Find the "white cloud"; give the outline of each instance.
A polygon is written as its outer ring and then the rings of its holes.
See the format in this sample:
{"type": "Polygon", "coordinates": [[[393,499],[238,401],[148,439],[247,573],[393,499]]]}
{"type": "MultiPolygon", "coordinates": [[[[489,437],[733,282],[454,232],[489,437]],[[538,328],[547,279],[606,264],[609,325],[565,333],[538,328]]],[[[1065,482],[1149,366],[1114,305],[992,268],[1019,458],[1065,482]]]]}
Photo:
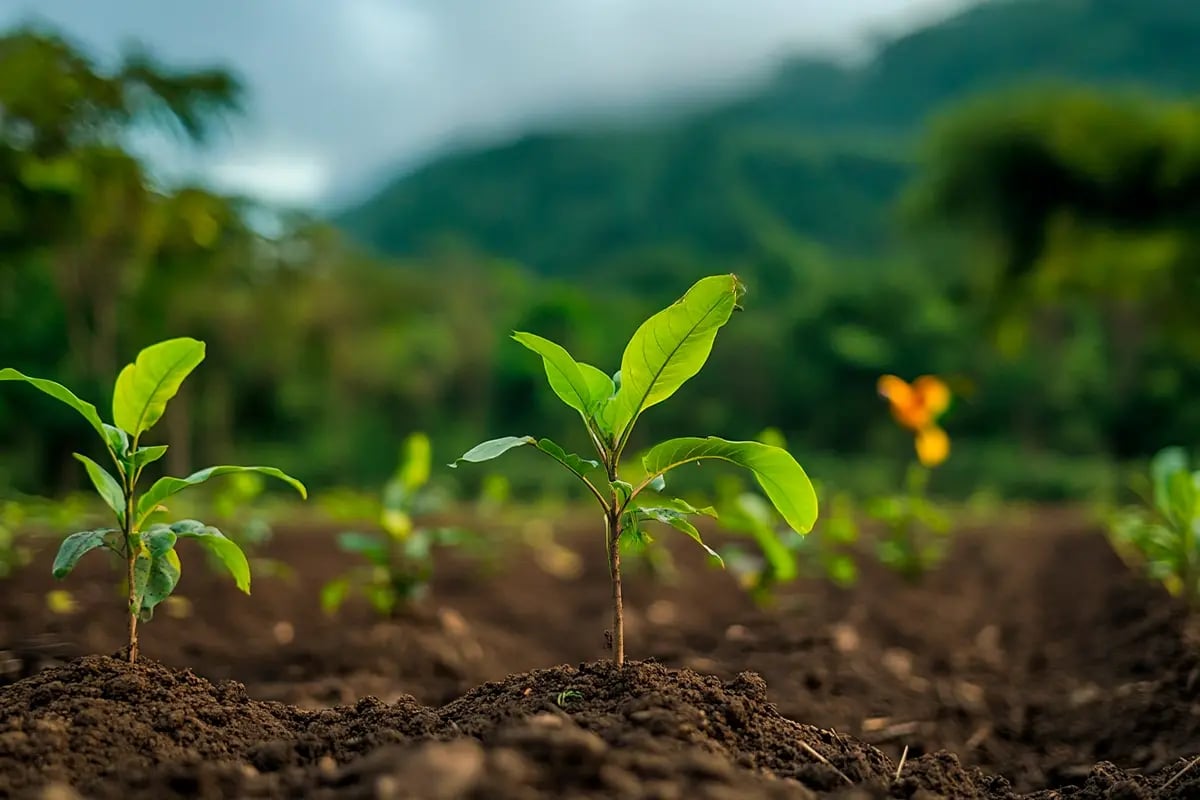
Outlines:
{"type": "Polygon", "coordinates": [[[250,112],[217,149],[194,160],[208,178],[274,199],[303,203],[343,198],[454,141],[504,134],[574,113],[652,104],[683,94],[721,93],[764,73],[784,53],[815,49],[849,51],[862,44],[863,34],[963,5],[970,0],[752,0],[272,0],[210,0],[205,3],[163,3],[159,0],[18,0],[14,9],[0,10],[0,25],[38,14],[106,53],[132,37],[143,40],[167,62],[187,64],[228,63],[248,82],[250,112]]]}

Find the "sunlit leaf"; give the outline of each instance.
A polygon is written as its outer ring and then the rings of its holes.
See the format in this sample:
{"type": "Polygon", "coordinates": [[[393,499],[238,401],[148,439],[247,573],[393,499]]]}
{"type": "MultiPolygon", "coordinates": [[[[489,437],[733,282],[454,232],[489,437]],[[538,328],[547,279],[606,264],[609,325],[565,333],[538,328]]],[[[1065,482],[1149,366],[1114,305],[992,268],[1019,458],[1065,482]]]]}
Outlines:
{"type": "Polygon", "coordinates": [[[536,448],[547,454],[576,474],[582,476],[589,470],[598,468],[601,464],[597,461],[583,458],[576,454],[566,452],[554,442],[545,438],[536,441],[536,448]]]}
{"type": "Polygon", "coordinates": [[[91,459],[76,452],[73,456],[83,464],[97,492],[107,505],[114,511],[119,521],[123,522],[125,517],[125,497],[121,484],[108,471],[91,459]]]}
{"type": "Polygon", "coordinates": [[[0,381],[11,381],[16,380],[23,381],[52,397],[71,407],[88,421],[94,429],[111,447],[113,443],[94,405],[83,401],[67,388],[53,381],[28,376],[12,368],[0,369],[0,381]]]}
{"type": "Polygon", "coordinates": [[[742,291],[742,286],[736,275],[720,275],[700,279],[685,295],[670,306],[651,317],[638,328],[625,349],[621,364],[621,385],[612,401],[611,425],[621,439],[627,438],[629,430],[642,411],[669,398],[689,379],[699,372],[710,354],[717,332],[730,318],[742,291]]]}
{"type": "Polygon", "coordinates": [[[687,518],[685,513],[672,508],[654,507],[641,507],[637,510],[644,518],[664,523],[686,535],[698,544],[716,561],[723,567],[724,562],[721,556],[704,542],[698,530],[687,518]]]}
{"type": "Polygon", "coordinates": [[[147,492],[139,499],[137,507],[137,518],[139,526],[154,512],[163,501],[186,488],[203,483],[214,477],[229,474],[252,472],[279,479],[296,489],[302,497],[307,497],[307,490],[299,481],[274,467],[221,465],[210,467],[196,472],[184,478],[164,477],[155,482],[147,492]]]}
{"type": "Polygon", "coordinates": [[[592,418],[599,406],[607,402],[614,392],[613,381],[604,373],[595,367],[575,361],[565,348],[549,340],[531,333],[515,332],[511,338],[542,357],[549,385],[560,399],[583,416],[585,420],[592,418]]]}
{"type": "Polygon", "coordinates": [[[728,441],[715,437],[686,437],[666,441],[652,448],[642,459],[647,475],[660,475],[681,465],[705,459],[721,459],[748,469],[753,473],[769,499],[792,529],[799,533],[809,532],[817,519],[818,505],[816,494],[805,472],[787,451],[757,442],[728,441]]]}
{"type": "Polygon", "coordinates": [[[498,457],[517,447],[536,443],[535,438],[528,436],[519,437],[509,436],[485,441],[469,450],[448,466],[455,469],[462,462],[477,463],[487,461],[498,457]]]}
{"type": "Polygon", "coordinates": [[[160,342],[141,351],[134,362],[123,369],[116,382],[113,399],[113,417],[116,424],[135,438],[153,426],[161,417],[169,400],[175,396],[186,378],[205,358],[205,343],[184,337],[160,342]]]}
{"type": "Polygon", "coordinates": [[[222,563],[233,578],[239,590],[249,595],[251,578],[250,567],[245,555],[237,543],[226,537],[218,529],[195,520],[184,520],[168,526],[181,539],[193,539],[206,549],[222,563]]]}

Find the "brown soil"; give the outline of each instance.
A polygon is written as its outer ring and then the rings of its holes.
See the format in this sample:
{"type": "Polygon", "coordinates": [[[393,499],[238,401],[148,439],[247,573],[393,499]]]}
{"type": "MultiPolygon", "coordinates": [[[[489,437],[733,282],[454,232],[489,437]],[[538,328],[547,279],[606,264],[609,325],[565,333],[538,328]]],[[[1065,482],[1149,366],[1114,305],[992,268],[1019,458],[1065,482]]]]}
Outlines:
{"type": "Polygon", "coordinates": [[[1200,763],[1184,770],[1200,752],[1200,654],[1183,613],[1158,588],[1136,579],[1078,515],[1045,510],[1029,524],[962,532],[948,564],[915,587],[865,562],[859,586],[845,591],[814,581],[795,587],[772,610],[755,609],[727,576],[684,547],[676,550],[680,580],[671,586],[634,572],[627,577],[628,652],[641,660],[620,671],[601,661],[607,614],[606,570],[590,529],[569,537],[584,557],[582,576],[557,578],[518,548],[496,573],[481,573],[469,563],[442,563],[432,603],[398,620],[378,623],[359,605],[332,621],[318,612],[315,590],[346,564],[325,531],[281,531],[270,554],[294,566],[296,580],[259,578],[249,599],[186,557],[181,591],[194,605],[189,619],[157,618],[143,629],[144,662],[136,667],[90,653],[115,653],[122,644],[121,608],[100,558],[61,586],[75,591],[80,608],[70,615],[50,614],[43,602],[51,550],[4,588],[0,606],[0,733],[0,797],[39,796],[46,783],[69,782],[86,797],[321,797],[988,798],[1123,800],[1200,798],[1200,763]]]}

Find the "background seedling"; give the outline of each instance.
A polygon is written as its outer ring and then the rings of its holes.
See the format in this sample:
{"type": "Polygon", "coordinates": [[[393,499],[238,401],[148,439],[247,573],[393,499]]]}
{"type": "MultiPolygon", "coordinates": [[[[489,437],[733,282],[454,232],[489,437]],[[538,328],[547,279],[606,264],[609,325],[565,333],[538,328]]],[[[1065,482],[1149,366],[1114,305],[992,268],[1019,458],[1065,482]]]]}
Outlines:
{"type": "Polygon", "coordinates": [[[205,354],[205,343],[189,338],[176,338],[150,346],[120,372],[113,391],[113,424],[103,423],[95,407],[53,381],[29,377],[11,368],[0,369],[0,381],[21,380],[73,408],[88,421],[103,441],[116,472],[116,476],[85,455],[76,453],[99,495],[115,516],[119,527],[95,529],[72,534],[63,541],[51,569],[57,579],[69,574],[84,554],[103,547],[117,554],[125,564],[128,606],[128,660],[135,663],[138,653],[138,621],[150,619],[156,606],[172,594],[181,576],[181,563],[175,548],[178,539],[195,539],[223,564],[243,592],[250,593],[250,567],[240,547],[217,529],[192,519],[173,523],[151,522],[167,509],[161,504],[186,488],[204,483],[214,476],[243,472],[256,472],[283,480],[307,496],[303,484],[273,467],[213,466],[182,478],[162,477],[143,493],[138,488],[144,469],[167,453],[167,445],[143,446],[140,438],[157,423],[189,374],[201,363],[205,354]]]}
{"type": "Polygon", "coordinates": [[[512,338],[542,357],[549,386],[562,401],[579,413],[598,460],[587,459],[567,451],[552,441],[528,436],[510,436],[483,442],[452,463],[488,461],[518,447],[530,445],[551,458],[579,479],[603,510],[613,607],[612,644],[614,663],[624,664],[624,640],[621,571],[621,539],[637,533],[646,522],[660,522],[685,533],[719,560],[717,554],[705,545],[689,516],[716,513],[710,509],[699,509],[682,500],[660,496],[665,487],[664,475],[674,468],[706,459],[723,460],[750,470],[790,527],[798,533],[808,533],[817,517],[817,498],[803,469],[785,449],[757,442],[730,441],[714,437],[688,437],[668,440],[651,448],[643,455],[641,476],[636,483],[623,478],[621,460],[637,421],[645,410],[668,399],[705,365],[718,332],[738,307],[744,288],[735,274],[702,278],[681,298],[640,325],[622,355],[621,369],[612,377],[590,364],[578,362],[560,345],[532,333],[516,332],[512,338]]]}
{"type": "Polygon", "coordinates": [[[790,536],[786,524],[759,493],[747,490],[738,482],[729,482],[723,489],[716,505],[723,528],[738,536],[750,539],[754,546],[752,551],[740,544],[727,545],[721,552],[725,562],[738,578],[739,583],[757,604],[765,606],[775,605],[778,589],[801,576],[826,579],[840,586],[850,586],[856,581],[858,570],[852,549],[860,533],[854,515],[854,507],[848,495],[816,489],[824,513],[809,536],[790,536]]]}
{"type": "Polygon", "coordinates": [[[429,528],[420,525],[420,517],[441,510],[448,502],[445,493],[430,485],[431,449],[429,438],[424,433],[414,433],[405,441],[399,467],[384,488],[378,519],[383,533],[342,532],[337,539],[343,551],[362,557],[367,563],[326,584],[321,591],[321,604],[326,613],[335,614],[352,592],[362,594],[380,616],[390,619],[426,595],[434,572],[434,547],[468,545],[478,538],[462,528],[446,527],[429,528]]]}
{"type": "Polygon", "coordinates": [[[1110,519],[1110,537],[1116,549],[1128,561],[1139,563],[1149,576],[1162,582],[1173,595],[1181,597],[1192,612],[1200,608],[1200,471],[1192,471],[1186,451],[1178,446],[1162,449],[1151,462],[1148,475],[1139,475],[1133,483],[1143,505],[1123,508],[1110,519]]]}
{"type": "Polygon", "coordinates": [[[937,421],[950,408],[951,392],[945,382],[933,375],[921,376],[910,384],[895,375],[883,375],[878,382],[878,393],[888,401],[891,413],[898,424],[913,434],[917,461],[909,465],[905,474],[905,491],[901,494],[880,496],[870,500],[866,507],[866,514],[884,524],[884,535],[877,543],[876,549],[880,561],[909,580],[917,580],[942,559],[948,547],[950,519],[927,495],[930,471],[945,461],[950,451],[950,438],[937,421]]]}

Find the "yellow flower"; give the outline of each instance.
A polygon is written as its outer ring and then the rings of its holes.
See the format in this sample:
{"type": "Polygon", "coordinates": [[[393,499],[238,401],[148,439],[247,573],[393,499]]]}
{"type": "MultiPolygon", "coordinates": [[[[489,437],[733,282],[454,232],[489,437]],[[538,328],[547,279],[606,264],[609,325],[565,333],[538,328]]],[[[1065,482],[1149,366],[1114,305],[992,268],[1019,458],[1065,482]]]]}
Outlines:
{"type": "Polygon", "coordinates": [[[877,383],[878,393],[888,400],[892,415],[900,425],[914,433],[916,451],[922,466],[931,467],[939,465],[948,457],[950,449],[949,437],[944,430],[937,425],[937,419],[949,408],[951,396],[948,386],[940,378],[930,375],[921,376],[911,384],[894,375],[883,375],[877,383]]]}

